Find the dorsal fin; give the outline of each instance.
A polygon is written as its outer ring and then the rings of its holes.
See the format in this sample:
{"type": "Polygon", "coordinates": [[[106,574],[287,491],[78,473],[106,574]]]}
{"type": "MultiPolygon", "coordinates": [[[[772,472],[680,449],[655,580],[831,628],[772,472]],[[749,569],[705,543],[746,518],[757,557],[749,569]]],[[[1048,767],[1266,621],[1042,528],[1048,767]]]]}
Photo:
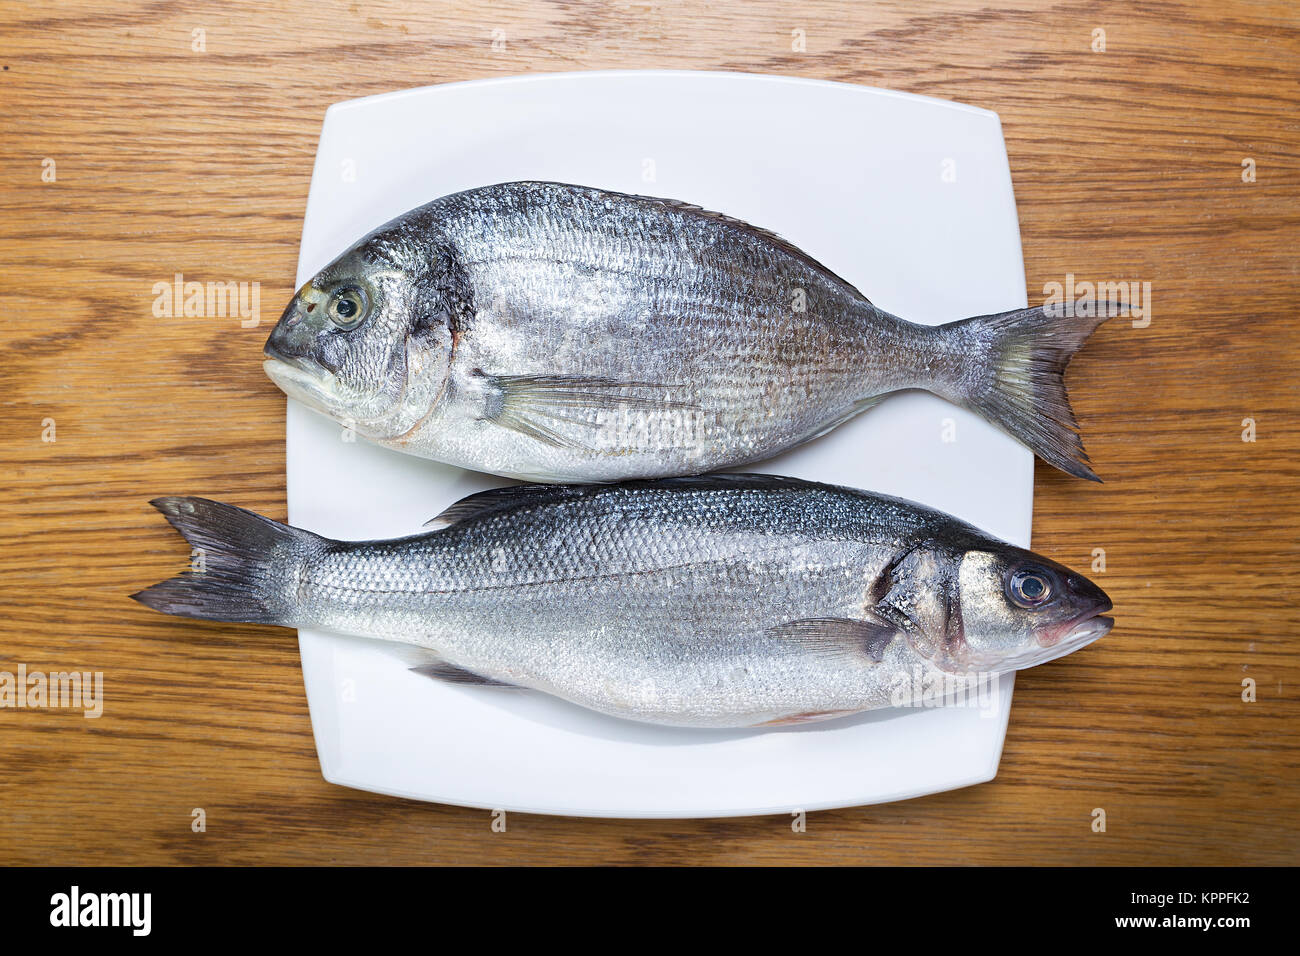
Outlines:
{"type": "Polygon", "coordinates": [[[453,503],[437,515],[425,522],[424,527],[434,531],[527,502],[538,502],[548,499],[553,495],[559,498],[579,486],[518,484],[491,489],[472,494],[453,503]]]}
{"type": "Polygon", "coordinates": [[[803,264],[842,286],[847,291],[869,305],[871,301],[854,285],[772,230],[756,226],[739,219],[692,204],[676,200],[656,197],[632,195],[633,198],[660,204],[686,214],[721,222],[759,236],[803,264]]]}
{"type": "Polygon", "coordinates": [[[458,500],[425,523],[424,528],[437,530],[490,514],[506,511],[525,504],[541,504],[578,498],[616,489],[641,489],[655,487],[688,487],[703,490],[718,488],[795,488],[816,484],[801,479],[762,474],[726,473],[650,480],[627,481],[617,485],[605,484],[567,485],[543,484],[518,484],[479,492],[458,500]]]}
{"type": "Polygon", "coordinates": [[[544,181],[504,184],[504,185],[529,187],[539,185],[566,190],[585,191],[589,196],[599,199],[614,197],[656,205],[687,215],[718,222],[759,237],[810,268],[839,284],[868,305],[870,301],[856,287],[805,252],[775,232],[752,224],[740,219],[690,203],[674,199],[613,191],[562,183],[544,181]]]}

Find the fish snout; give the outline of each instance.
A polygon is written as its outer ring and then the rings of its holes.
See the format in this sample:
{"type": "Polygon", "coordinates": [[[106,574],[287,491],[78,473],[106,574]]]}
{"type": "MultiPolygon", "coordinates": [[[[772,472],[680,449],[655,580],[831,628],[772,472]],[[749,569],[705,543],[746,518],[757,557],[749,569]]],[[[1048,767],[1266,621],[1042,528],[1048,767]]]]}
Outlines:
{"type": "Polygon", "coordinates": [[[1072,573],[1067,578],[1066,584],[1068,592],[1074,596],[1075,601],[1081,612],[1088,612],[1092,616],[1101,615],[1113,609],[1113,602],[1105,592],[1093,582],[1084,576],[1072,573]]]}
{"type": "Polygon", "coordinates": [[[302,361],[311,358],[314,342],[314,337],[308,325],[303,322],[305,311],[301,299],[296,296],[289,304],[271,332],[264,347],[264,354],[269,358],[278,360],[291,365],[300,365],[302,361]]]}
{"type": "Polygon", "coordinates": [[[305,321],[306,309],[301,298],[297,296],[289,305],[264,344],[264,371],[278,387],[288,395],[314,407],[325,409],[335,370],[323,361],[312,323],[305,321]]]}
{"type": "Polygon", "coordinates": [[[307,281],[292,297],[274,327],[264,347],[264,353],[268,358],[282,361],[292,365],[301,365],[303,361],[313,358],[315,334],[311,323],[306,321],[308,314],[315,310],[319,304],[319,296],[312,281],[307,281]]]}
{"type": "Polygon", "coordinates": [[[1113,618],[1102,616],[1113,609],[1113,602],[1103,590],[1086,577],[1072,573],[1066,577],[1065,583],[1069,599],[1068,606],[1072,613],[1065,620],[1041,630],[1036,635],[1039,645],[1045,648],[1052,647],[1065,643],[1081,646],[1108,633],[1114,623],[1113,618]]]}
{"type": "Polygon", "coordinates": [[[303,300],[303,295],[300,291],[289,302],[277,323],[277,327],[292,328],[302,321],[306,313],[303,300]]]}

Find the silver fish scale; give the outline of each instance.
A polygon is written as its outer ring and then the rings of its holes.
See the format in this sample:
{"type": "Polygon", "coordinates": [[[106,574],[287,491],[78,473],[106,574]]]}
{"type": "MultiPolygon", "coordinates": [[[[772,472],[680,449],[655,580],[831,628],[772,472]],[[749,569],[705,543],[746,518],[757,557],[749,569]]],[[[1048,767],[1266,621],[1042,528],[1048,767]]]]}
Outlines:
{"type": "Polygon", "coordinates": [[[314,626],[418,645],[479,675],[543,690],[602,712],[641,720],[697,726],[748,726],[812,713],[849,712],[887,704],[892,684],[915,668],[931,666],[899,636],[878,664],[861,647],[828,648],[774,630],[792,621],[836,617],[860,618],[873,584],[899,552],[942,530],[950,519],[883,496],[767,478],[730,476],[651,484],[555,488],[552,495],[532,493],[433,533],[391,542],[340,544],[311,560],[300,576],[302,608],[314,626]]]}
{"type": "Polygon", "coordinates": [[[523,409],[564,439],[552,447],[485,417],[463,386],[450,388],[419,430],[403,438],[402,448],[471,468],[488,459],[496,473],[541,480],[604,480],[695,472],[772,455],[857,412],[870,397],[918,383],[935,340],[926,331],[873,308],[855,289],[782,240],[746,224],[680,204],[554,184],[516,182],[449,196],[416,210],[389,228],[414,248],[446,249],[464,271],[473,291],[474,314],[460,330],[450,372],[453,385],[476,373],[508,376],[557,374],[625,383],[612,401],[579,407],[523,409]],[[659,399],[660,405],[618,403],[619,397],[659,399]]]}

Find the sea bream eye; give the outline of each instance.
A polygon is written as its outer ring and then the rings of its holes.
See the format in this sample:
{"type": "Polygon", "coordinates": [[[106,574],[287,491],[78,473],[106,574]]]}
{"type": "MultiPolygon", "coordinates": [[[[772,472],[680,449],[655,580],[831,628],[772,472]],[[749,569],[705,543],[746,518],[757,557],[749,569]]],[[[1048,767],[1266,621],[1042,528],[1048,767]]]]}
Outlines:
{"type": "Polygon", "coordinates": [[[1042,605],[1052,597],[1052,585],[1046,573],[1035,569],[1021,569],[1013,574],[1008,584],[1009,595],[1014,603],[1025,608],[1034,608],[1042,605]]]}
{"type": "Polygon", "coordinates": [[[362,290],[355,287],[345,287],[336,291],[329,300],[328,311],[331,321],[341,329],[351,329],[357,327],[364,319],[368,310],[368,303],[362,290]]]}

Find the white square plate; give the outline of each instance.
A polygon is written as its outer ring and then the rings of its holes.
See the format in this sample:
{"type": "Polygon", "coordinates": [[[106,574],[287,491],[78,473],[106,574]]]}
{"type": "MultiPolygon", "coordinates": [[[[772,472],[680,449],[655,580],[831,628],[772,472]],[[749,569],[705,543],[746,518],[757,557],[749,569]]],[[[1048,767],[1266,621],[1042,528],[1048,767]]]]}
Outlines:
{"type": "MultiPolygon", "coordinates": [[[[989,111],[927,98],[836,83],[740,74],[644,71],[544,75],[443,85],[335,104],[326,113],[308,201],[297,277],[299,285],[371,228],[431,199],[468,188],[511,180],[552,180],[680,199],[774,230],[856,285],[881,307],[915,321],[937,323],[1026,305],[1017,215],[999,118],[989,111]]],[[[897,800],[989,780],[995,775],[1007,721],[1014,676],[1001,677],[991,706],[887,710],[798,729],[722,732],[659,728],[607,718],[540,694],[444,685],[413,674],[372,641],[301,631],[299,644],[322,774],[333,783],[412,798],[486,808],[573,815],[687,817],[789,812],[897,800]]],[[[911,498],[955,514],[1015,544],[1029,546],[1033,456],[1017,442],[973,415],[923,393],[896,395],[828,436],[753,469],[860,487],[911,498]]],[[[333,537],[358,539],[408,535],[456,499],[501,481],[346,439],[340,426],[290,401],[287,422],[287,484],[291,523],[333,537]]]]}

